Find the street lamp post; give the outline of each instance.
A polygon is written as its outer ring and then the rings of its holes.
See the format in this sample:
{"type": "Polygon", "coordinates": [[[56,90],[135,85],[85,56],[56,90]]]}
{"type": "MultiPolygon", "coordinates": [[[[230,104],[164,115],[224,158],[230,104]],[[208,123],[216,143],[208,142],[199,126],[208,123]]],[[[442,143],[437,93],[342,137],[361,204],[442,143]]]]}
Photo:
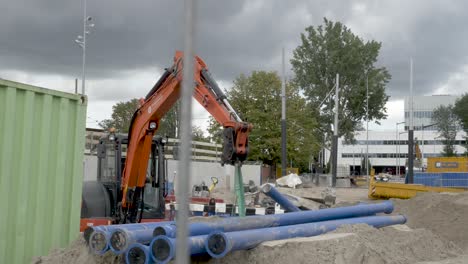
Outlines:
{"type": "Polygon", "coordinates": [[[438,142],[438,140],[436,140],[442,138],[442,136],[438,136],[434,138],[433,151],[434,154],[432,155],[436,156],[435,146],[438,142]]]}
{"type": "Polygon", "coordinates": [[[334,129],[332,145],[332,151],[333,155],[332,158],[333,162],[332,171],[332,187],[336,187],[337,171],[337,166],[338,144],[338,135],[339,135],[338,130],[338,126],[339,104],[339,74],[336,74],[336,78],[335,89],[336,87],[335,96],[335,108],[334,125],[334,129]]]}
{"type": "MultiPolygon", "coordinates": [[[[399,135],[403,134],[408,133],[408,131],[405,131],[398,133],[398,142],[399,140],[399,135]]],[[[399,168],[399,176],[401,174],[400,167],[399,168]]],[[[400,156],[400,152],[398,151],[398,156],[400,156]]],[[[397,149],[399,150],[399,148],[397,149]]]]}
{"type": "Polygon", "coordinates": [[[90,29],[94,27],[95,25],[92,21],[92,17],[88,16],[87,15],[87,0],[84,0],[83,19],[83,33],[82,35],[78,35],[76,40],[75,41],[82,49],[82,93],[84,96],[85,92],[85,81],[86,49],[86,36],[90,33],[90,29]]]}
{"type": "Polygon", "coordinates": [[[354,143],[352,148],[353,150],[353,169],[352,174],[354,177],[355,173],[355,152],[354,147],[355,149],[354,143]]]}
{"type": "Polygon", "coordinates": [[[400,168],[400,164],[399,166],[400,161],[399,156],[399,149],[400,145],[399,138],[398,129],[398,125],[406,123],[404,121],[402,122],[397,122],[396,125],[396,139],[397,137],[396,151],[397,155],[396,156],[396,168],[395,172],[399,177],[400,168]]]}
{"type": "Polygon", "coordinates": [[[366,176],[367,174],[366,183],[366,184],[369,189],[369,185],[370,181],[369,178],[370,173],[369,168],[369,125],[369,96],[368,77],[368,73],[366,73],[366,176]]]}
{"type": "Polygon", "coordinates": [[[413,184],[414,176],[413,178],[414,160],[414,149],[413,151],[414,143],[414,112],[413,91],[413,61],[411,57],[410,60],[410,105],[409,112],[410,114],[409,119],[408,140],[408,174],[408,183],[413,184]]]}
{"type": "Polygon", "coordinates": [[[426,127],[423,123],[422,125],[422,137],[421,154],[422,166],[424,169],[424,132],[425,128],[428,128],[438,124],[439,123],[432,123],[434,124],[426,125],[426,127]]]}

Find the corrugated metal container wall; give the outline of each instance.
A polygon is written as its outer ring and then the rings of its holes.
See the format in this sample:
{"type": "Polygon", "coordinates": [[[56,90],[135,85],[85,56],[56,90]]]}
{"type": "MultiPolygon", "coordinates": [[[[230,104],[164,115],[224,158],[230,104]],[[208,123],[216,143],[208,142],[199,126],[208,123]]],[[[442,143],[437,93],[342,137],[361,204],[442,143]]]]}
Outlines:
{"type": "Polygon", "coordinates": [[[429,157],[427,163],[428,167],[427,168],[427,172],[468,172],[468,158],[466,157],[429,157]]]}
{"type": "Polygon", "coordinates": [[[80,215],[86,114],[86,98],[79,95],[60,92],[4,80],[0,80],[0,263],[30,263],[32,256],[47,255],[50,249],[65,246],[78,236],[80,215]]]}

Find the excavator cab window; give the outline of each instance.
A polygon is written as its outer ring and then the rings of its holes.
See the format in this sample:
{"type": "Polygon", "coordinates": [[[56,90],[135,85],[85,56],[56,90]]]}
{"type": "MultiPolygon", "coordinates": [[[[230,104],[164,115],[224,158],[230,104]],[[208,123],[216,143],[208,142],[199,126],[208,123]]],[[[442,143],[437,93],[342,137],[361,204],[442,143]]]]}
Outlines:
{"type": "MultiPolygon", "coordinates": [[[[126,135],[110,135],[101,139],[97,148],[98,152],[98,181],[102,183],[109,195],[109,199],[111,202],[112,214],[116,213],[118,209],[117,202],[121,200],[121,179],[125,163],[128,140],[126,135]]],[[[166,161],[164,157],[164,145],[163,141],[160,137],[153,140],[152,149],[148,164],[144,194],[143,219],[160,218],[164,217],[165,206],[164,205],[166,172],[165,168],[166,161]]]]}
{"type": "Polygon", "coordinates": [[[115,144],[112,142],[108,142],[104,143],[103,141],[103,144],[99,147],[104,151],[105,151],[104,155],[100,157],[98,157],[100,162],[98,175],[100,176],[100,181],[103,182],[113,182],[117,181],[117,171],[116,164],[117,160],[116,159],[117,157],[115,148],[115,144]]]}

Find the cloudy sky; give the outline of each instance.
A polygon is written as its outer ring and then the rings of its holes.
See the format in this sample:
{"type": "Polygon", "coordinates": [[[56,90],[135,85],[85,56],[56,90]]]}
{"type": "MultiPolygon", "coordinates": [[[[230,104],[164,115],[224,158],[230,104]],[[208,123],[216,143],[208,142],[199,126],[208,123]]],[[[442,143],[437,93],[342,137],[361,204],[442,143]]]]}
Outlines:
{"type": "MultiPolygon", "coordinates": [[[[367,40],[374,39],[383,43],[378,64],[388,68],[393,77],[386,91],[391,97],[387,106],[389,117],[381,126],[373,125],[372,129],[394,129],[395,122],[403,120],[403,96],[409,95],[409,58],[414,57],[414,90],[417,95],[446,94],[460,94],[468,91],[465,84],[468,80],[468,28],[467,1],[415,1],[393,0],[371,1],[337,1],[315,0],[304,1],[254,0],[247,1],[215,0],[198,1],[196,31],[196,53],[202,57],[221,86],[228,89],[237,75],[255,70],[281,70],[281,48],[285,46],[286,56],[290,57],[294,48],[299,44],[300,34],[308,26],[321,24],[324,17],[345,23],[354,32],[367,40]]],[[[89,98],[87,127],[97,127],[97,121],[110,117],[112,105],[117,102],[144,96],[161,74],[163,68],[170,66],[174,51],[183,47],[183,1],[157,0],[88,0],[88,14],[96,25],[88,37],[87,60],[87,94],[89,98]]],[[[73,42],[82,31],[83,1],[43,0],[15,0],[2,3],[3,12],[0,18],[0,78],[7,79],[69,92],[74,92],[74,78],[81,78],[81,48],[73,42]]],[[[209,116],[200,106],[194,112],[195,123],[202,126],[209,116]]]]}

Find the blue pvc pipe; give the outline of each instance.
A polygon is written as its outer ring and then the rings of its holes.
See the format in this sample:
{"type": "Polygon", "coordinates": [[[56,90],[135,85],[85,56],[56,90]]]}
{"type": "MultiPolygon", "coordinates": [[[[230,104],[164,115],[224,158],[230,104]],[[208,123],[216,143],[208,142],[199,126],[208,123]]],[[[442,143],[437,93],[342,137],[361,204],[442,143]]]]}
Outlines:
{"type": "Polygon", "coordinates": [[[232,251],[250,249],[265,241],[279,240],[297,237],[307,237],[319,235],[328,232],[332,231],[343,225],[364,223],[377,228],[398,224],[404,224],[406,220],[405,216],[400,215],[396,216],[373,216],[327,221],[312,223],[277,227],[225,233],[217,231],[209,235],[205,242],[206,251],[213,257],[218,258],[224,257],[228,253],[232,251]]]}
{"type": "MultiPolygon", "coordinates": [[[[150,244],[149,248],[152,260],[156,263],[161,264],[165,264],[172,260],[175,256],[176,239],[165,236],[160,236],[155,237],[150,244]]],[[[196,236],[188,237],[188,246],[190,255],[194,255],[204,253],[206,253],[205,242],[207,235],[200,236],[196,236]]]]}
{"type": "Polygon", "coordinates": [[[129,246],[128,249],[125,253],[125,260],[127,264],[148,264],[152,263],[149,247],[144,245],[140,243],[136,243],[129,246]]]}
{"type": "MultiPolygon", "coordinates": [[[[88,240],[88,245],[92,253],[96,254],[97,255],[101,255],[103,254],[110,249],[109,244],[109,240],[113,231],[117,230],[120,226],[124,226],[122,225],[109,225],[107,226],[96,226],[92,227],[92,232],[88,240]]],[[[132,224],[130,225],[134,225],[136,224],[132,224]]]]}
{"type": "MultiPolygon", "coordinates": [[[[206,221],[200,222],[193,222],[189,224],[189,236],[205,235],[215,231],[229,232],[253,229],[292,225],[331,220],[355,217],[370,216],[379,213],[385,213],[390,214],[393,210],[393,203],[390,201],[384,201],[384,202],[372,204],[361,204],[352,206],[337,208],[330,208],[312,211],[291,212],[291,213],[271,215],[255,216],[251,216],[243,218],[235,217],[224,218],[217,221],[210,220],[208,217],[206,221]]],[[[165,235],[173,238],[176,234],[176,225],[163,225],[154,229],[153,235],[165,235]]]]}
{"type": "Polygon", "coordinates": [[[301,211],[298,207],[294,205],[291,201],[284,196],[272,185],[267,183],[268,184],[264,184],[261,188],[262,192],[271,198],[276,202],[282,206],[287,212],[297,212],[301,211]]]}
{"type": "Polygon", "coordinates": [[[100,255],[104,254],[109,248],[108,242],[108,234],[106,231],[94,229],[96,230],[90,234],[88,246],[93,254],[100,255]]]}
{"type": "Polygon", "coordinates": [[[92,253],[99,255],[103,254],[110,249],[109,241],[113,232],[119,229],[123,228],[126,230],[138,230],[142,228],[142,226],[148,228],[148,230],[152,231],[156,225],[161,225],[175,223],[172,221],[165,221],[163,222],[140,223],[126,224],[113,225],[101,226],[96,226],[90,227],[86,229],[90,234],[87,243],[92,253]],[[92,233],[88,230],[91,229],[92,233]]]}
{"type": "Polygon", "coordinates": [[[125,252],[129,246],[135,243],[149,244],[153,237],[153,229],[166,223],[156,222],[154,223],[143,223],[136,225],[121,226],[113,230],[108,238],[108,244],[110,249],[116,254],[120,254],[125,252]]]}
{"type": "Polygon", "coordinates": [[[105,226],[90,226],[86,228],[83,233],[83,236],[85,240],[87,245],[89,245],[89,240],[91,235],[94,231],[101,230],[105,230],[105,226]]]}

